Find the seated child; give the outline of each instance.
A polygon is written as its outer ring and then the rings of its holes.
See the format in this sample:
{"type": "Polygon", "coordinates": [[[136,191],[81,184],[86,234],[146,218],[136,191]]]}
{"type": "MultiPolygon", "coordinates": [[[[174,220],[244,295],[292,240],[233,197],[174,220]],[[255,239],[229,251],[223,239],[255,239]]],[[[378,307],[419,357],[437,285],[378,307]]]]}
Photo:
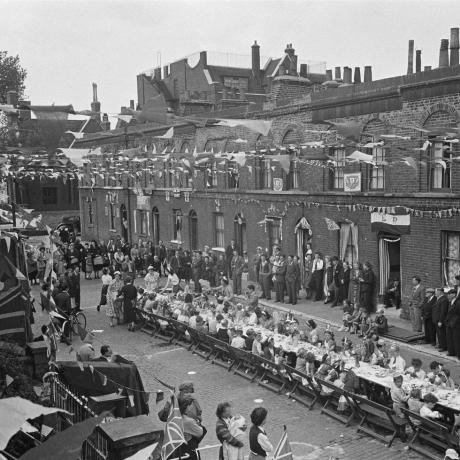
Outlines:
{"type": "MultiPolygon", "coordinates": [[[[229,426],[229,431],[231,435],[239,441],[243,443],[247,427],[245,419],[240,415],[235,415],[231,420],[229,426]]],[[[224,441],[223,446],[223,456],[224,460],[244,460],[243,447],[237,447],[229,444],[228,442],[224,441]]]]}
{"type": "Polygon", "coordinates": [[[451,378],[451,374],[449,369],[445,368],[438,375],[438,377],[441,381],[441,386],[445,388],[453,389],[455,388],[455,384],[453,379],[451,378]]]}
{"type": "Polygon", "coordinates": [[[388,321],[386,317],[385,316],[385,310],[382,308],[378,310],[374,319],[374,323],[376,330],[379,334],[383,334],[387,332],[388,332],[388,321]]]}
{"type": "Polygon", "coordinates": [[[410,393],[410,396],[407,402],[409,410],[418,414],[420,413],[420,409],[421,409],[423,405],[421,391],[419,388],[413,388],[410,393]]]}
{"type": "Polygon", "coordinates": [[[437,420],[442,418],[442,415],[437,411],[433,410],[438,401],[437,397],[431,393],[429,393],[425,395],[423,399],[424,403],[420,410],[420,415],[426,418],[431,419],[437,420]]]}
{"type": "Polygon", "coordinates": [[[147,298],[144,305],[144,310],[151,313],[154,309],[156,302],[155,303],[156,294],[154,293],[150,293],[147,298]]]}
{"type": "Polygon", "coordinates": [[[405,374],[409,374],[411,377],[415,378],[424,379],[426,375],[425,371],[422,368],[422,362],[421,360],[417,358],[413,358],[411,361],[411,366],[406,369],[405,374]]]}
{"type": "Polygon", "coordinates": [[[339,331],[346,331],[350,332],[350,331],[352,327],[352,321],[354,309],[350,300],[344,300],[343,303],[342,309],[343,313],[343,317],[342,318],[343,324],[339,331]]]}

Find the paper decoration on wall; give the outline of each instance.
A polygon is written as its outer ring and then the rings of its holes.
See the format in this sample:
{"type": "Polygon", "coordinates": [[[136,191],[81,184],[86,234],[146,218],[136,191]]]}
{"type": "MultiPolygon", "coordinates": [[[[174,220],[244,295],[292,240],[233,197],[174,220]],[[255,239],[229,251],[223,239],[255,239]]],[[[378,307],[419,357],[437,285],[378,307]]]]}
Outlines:
{"type": "Polygon", "coordinates": [[[346,158],[349,160],[360,161],[370,163],[374,162],[373,161],[373,156],[368,154],[366,154],[357,150],[356,150],[346,158]]]}
{"type": "Polygon", "coordinates": [[[219,119],[217,126],[233,127],[242,126],[252,131],[262,134],[263,136],[267,136],[269,134],[272,124],[272,120],[268,121],[264,120],[258,120],[236,119],[219,119]]]}
{"type": "Polygon", "coordinates": [[[354,173],[344,174],[344,191],[347,192],[357,192],[361,191],[361,180],[362,176],[360,171],[359,173],[354,173]]]}
{"type": "Polygon", "coordinates": [[[165,193],[165,198],[168,203],[170,200],[170,192],[168,189],[165,193]]]}
{"type": "Polygon", "coordinates": [[[283,179],[281,178],[273,178],[273,190],[279,192],[283,190],[283,179]]]}
{"type": "Polygon", "coordinates": [[[333,220],[326,217],[324,217],[328,230],[333,231],[340,230],[340,226],[333,220]]]}

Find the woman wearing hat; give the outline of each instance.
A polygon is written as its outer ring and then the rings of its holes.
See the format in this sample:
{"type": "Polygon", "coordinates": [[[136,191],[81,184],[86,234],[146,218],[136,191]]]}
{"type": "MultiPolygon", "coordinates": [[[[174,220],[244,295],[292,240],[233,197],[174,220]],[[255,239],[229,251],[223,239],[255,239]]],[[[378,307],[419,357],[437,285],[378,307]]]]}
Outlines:
{"type": "Polygon", "coordinates": [[[115,322],[119,317],[119,308],[117,304],[116,304],[119,291],[121,290],[124,284],[119,271],[114,271],[114,279],[110,283],[108,288],[107,297],[107,307],[106,314],[110,319],[110,326],[113,327],[116,325],[115,322]]]}

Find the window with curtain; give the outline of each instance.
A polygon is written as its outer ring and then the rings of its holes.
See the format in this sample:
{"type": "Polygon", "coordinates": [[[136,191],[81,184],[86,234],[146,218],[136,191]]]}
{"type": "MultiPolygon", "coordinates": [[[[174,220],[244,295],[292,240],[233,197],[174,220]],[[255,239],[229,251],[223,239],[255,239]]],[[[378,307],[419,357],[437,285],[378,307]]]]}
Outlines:
{"type": "Polygon", "coordinates": [[[143,210],[138,210],[139,226],[139,233],[142,234],[146,235],[148,233],[147,222],[147,212],[143,210]]]}
{"type": "Polygon", "coordinates": [[[344,188],[344,178],[345,156],[345,149],[334,149],[333,154],[334,161],[334,165],[331,173],[333,177],[332,183],[332,187],[339,190],[344,188]]]}
{"type": "Polygon", "coordinates": [[[109,225],[111,230],[115,230],[115,217],[116,219],[115,212],[115,208],[113,204],[111,202],[109,205],[109,225]]]}
{"type": "Polygon", "coordinates": [[[225,247],[225,241],[224,220],[224,215],[221,213],[214,213],[214,243],[216,247],[225,247]]]}
{"type": "Polygon", "coordinates": [[[354,261],[358,261],[358,226],[353,223],[349,222],[344,222],[340,224],[340,239],[339,243],[340,251],[340,259],[347,262],[352,265],[354,261]]]}
{"type": "Polygon", "coordinates": [[[443,281],[450,286],[455,285],[455,276],[460,274],[460,232],[442,232],[442,265],[443,281]]]}
{"type": "Polygon", "coordinates": [[[173,240],[178,241],[182,241],[182,214],[181,210],[176,209],[174,210],[173,211],[173,240]]]}
{"type": "Polygon", "coordinates": [[[385,161],[385,149],[381,147],[373,147],[372,152],[374,165],[371,166],[370,183],[370,189],[372,190],[385,188],[385,167],[384,169],[385,161]]]}
{"type": "Polygon", "coordinates": [[[269,159],[264,159],[262,162],[262,188],[269,189],[273,188],[272,187],[272,177],[271,160],[269,159]]]}
{"type": "Polygon", "coordinates": [[[160,239],[160,229],[159,212],[158,210],[155,206],[152,210],[152,239],[154,244],[158,246],[160,239]]]}
{"type": "Polygon", "coordinates": [[[444,142],[433,142],[431,148],[430,177],[430,189],[443,189],[451,187],[451,165],[452,157],[451,144],[444,142]]]}

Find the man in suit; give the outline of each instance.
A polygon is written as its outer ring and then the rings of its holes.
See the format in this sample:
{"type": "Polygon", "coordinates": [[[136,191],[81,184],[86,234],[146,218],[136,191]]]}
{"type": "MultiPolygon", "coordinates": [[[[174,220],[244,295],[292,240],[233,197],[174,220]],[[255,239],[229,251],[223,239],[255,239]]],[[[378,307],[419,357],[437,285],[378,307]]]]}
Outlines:
{"type": "Polygon", "coordinates": [[[196,252],[191,266],[192,274],[194,285],[194,291],[198,293],[202,293],[202,287],[199,281],[202,278],[204,269],[204,263],[202,257],[202,253],[200,252],[196,252]]]}
{"type": "Polygon", "coordinates": [[[289,255],[287,261],[285,279],[287,294],[288,292],[289,302],[293,305],[297,305],[297,282],[300,275],[300,270],[298,264],[294,263],[292,255],[289,255]]]}
{"type": "Polygon", "coordinates": [[[274,275],[275,278],[274,283],[276,295],[276,302],[280,302],[284,303],[285,281],[285,277],[287,268],[285,261],[285,256],[280,254],[279,258],[274,275]]]}
{"type": "Polygon", "coordinates": [[[412,326],[413,331],[422,332],[422,328],[421,309],[423,302],[425,298],[425,289],[421,283],[421,278],[415,275],[412,279],[412,291],[409,306],[410,315],[412,326]]]}
{"type": "Polygon", "coordinates": [[[339,294],[343,276],[343,267],[337,256],[332,257],[333,273],[333,287],[334,285],[332,297],[333,298],[332,302],[331,307],[337,306],[340,300],[339,294]]]}
{"type": "Polygon", "coordinates": [[[432,310],[432,322],[436,329],[437,344],[439,351],[447,351],[446,336],[446,329],[445,322],[447,313],[449,306],[449,301],[446,296],[443,288],[436,288],[436,303],[432,310]]]}
{"type": "Polygon", "coordinates": [[[110,362],[111,358],[111,357],[113,353],[110,346],[106,345],[102,345],[100,349],[100,356],[97,358],[93,359],[93,361],[106,362],[110,362]]]}
{"type": "Polygon", "coordinates": [[[242,274],[244,270],[244,260],[238,253],[237,249],[234,249],[233,254],[231,261],[231,269],[233,285],[233,290],[235,295],[241,295],[242,285],[242,274]]]}
{"type": "Polygon", "coordinates": [[[424,323],[425,339],[426,343],[434,345],[436,344],[436,329],[432,319],[432,313],[437,301],[435,294],[435,290],[432,288],[426,288],[426,297],[421,307],[421,317],[424,323]]]}
{"type": "Polygon", "coordinates": [[[155,255],[157,255],[160,261],[161,266],[164,274],[164,269],[166,266],[167,255],[167,251],[166,247],[163,242],[163,241],[160,240],[158,246],[155,247],[155,255]]]}
{"type": "Polygon", "coordinates": [[[460,358],[460,339],[458,336],[460,332],[460,300],[457,296],[457,289],[452,289],[447,293],[447,297],[449,301],[449,308],[447,312],[446,319],[446,330],[447,348],[448,356],[456,356],[460,358]]]}

